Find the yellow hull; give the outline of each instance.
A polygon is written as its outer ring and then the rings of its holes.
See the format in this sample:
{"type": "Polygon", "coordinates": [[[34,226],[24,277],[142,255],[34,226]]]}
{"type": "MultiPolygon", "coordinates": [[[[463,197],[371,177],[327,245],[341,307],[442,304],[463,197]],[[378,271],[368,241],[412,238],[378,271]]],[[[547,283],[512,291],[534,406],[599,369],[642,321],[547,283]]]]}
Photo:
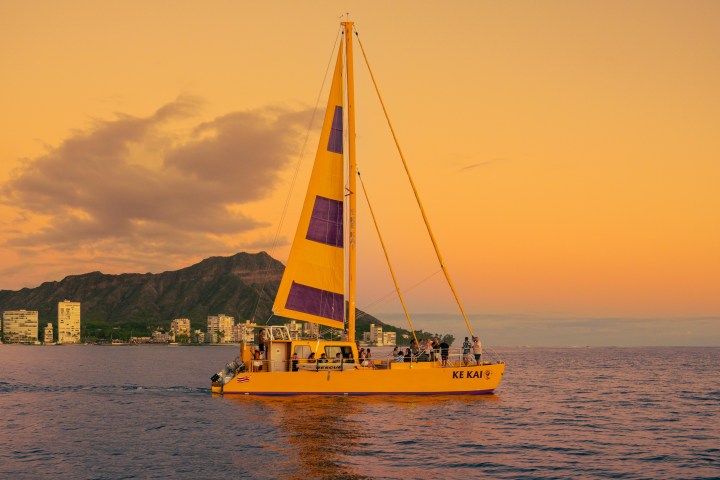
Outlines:
{"type": "Polygon", "coordinates": [[[238,374],[222,386],[222,394],[269,395],[365,395],[410,394],[421,395],[444,394],[483,394],[492,393],[500,383],[505,367],[503,363],[474,366],[442,367],[436,362],[419,362],[417,363],[392,363],[385,369],[358,368],[346,370],[330,370],[318,371],[312,370],[292,372],[244,372],[238,374]]]}

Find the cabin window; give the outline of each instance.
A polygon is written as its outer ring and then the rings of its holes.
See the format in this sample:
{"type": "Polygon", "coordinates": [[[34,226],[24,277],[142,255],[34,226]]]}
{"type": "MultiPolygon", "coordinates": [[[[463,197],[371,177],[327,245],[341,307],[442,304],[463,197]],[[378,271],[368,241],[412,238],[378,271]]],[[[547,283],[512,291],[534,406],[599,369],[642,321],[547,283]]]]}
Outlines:
{"type": "Polygon", "coordinates": [[[306,345],[296,345],[294,348],[294,353],[297,354],[298,359],[306,359],[310,356],[311,350],[310,346],[306,345]]]}
{"type": "Polygon", "coordinates": [[[336,358],[337,353],[342,353],[342,351],[341,347],[337,346],[326,346],[325,349],[325,353],[328,359],[332,361],[336,358]]]}

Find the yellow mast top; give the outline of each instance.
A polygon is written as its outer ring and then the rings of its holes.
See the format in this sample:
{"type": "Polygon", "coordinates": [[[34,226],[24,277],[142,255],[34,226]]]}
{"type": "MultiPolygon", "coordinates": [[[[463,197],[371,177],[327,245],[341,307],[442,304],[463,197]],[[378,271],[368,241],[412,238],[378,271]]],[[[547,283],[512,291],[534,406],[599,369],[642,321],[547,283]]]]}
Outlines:
{"type": "Polygon", "coordinates": [[[349,224],[348,269],[348,290],[347,339],[351,342],[355,342],[356,298],[356,180],[355,175],[356,169],[355,120],[354,89],[353,60],[352,38],[353,22],[341,22],[344,28],[347,81],[347,107],[348,129],[348,220],[349,224]]]}

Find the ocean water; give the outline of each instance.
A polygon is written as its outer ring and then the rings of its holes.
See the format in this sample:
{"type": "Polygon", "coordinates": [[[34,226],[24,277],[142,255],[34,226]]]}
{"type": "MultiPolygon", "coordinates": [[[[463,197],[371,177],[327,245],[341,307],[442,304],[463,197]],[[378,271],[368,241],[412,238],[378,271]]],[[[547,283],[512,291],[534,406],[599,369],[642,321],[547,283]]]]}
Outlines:
{"type": "Polygon", "coordinates": [[[493,478],[522,479],[546,478],[703,479],[720,478],[720,348],[516,348],[498,349],[508,366],[503,383],[494,395],[431,397],[309,397],[276,398],[211,396],[208,378],[236,355],[236,347],[190,347],[30,346],[0,345],[0,478],[25,479],[48,478],[99,479],[144,478],[420,479],[493,478]]]}

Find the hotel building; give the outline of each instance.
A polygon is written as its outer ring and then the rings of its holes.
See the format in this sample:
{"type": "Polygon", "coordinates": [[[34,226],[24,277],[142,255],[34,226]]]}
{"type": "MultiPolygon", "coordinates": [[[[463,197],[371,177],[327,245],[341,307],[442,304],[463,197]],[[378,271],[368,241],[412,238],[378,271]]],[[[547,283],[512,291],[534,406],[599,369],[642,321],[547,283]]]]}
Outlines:
{"type": "Polygon", "coordinates": [[[288,329],[290,336],[290,338],[295,339],[300,339],[302,336],[303,325],[302,322],[296,322],[295,320],[291,320],[290,323],[284,324],[288,329]]]}
{"type": "Polygon", "coordinates": [[[396,344],[396,332],[383,332],[382,326],[377,326],[371,323],[369,332],[363,332],[363,341],[373,346],[394,345],[396,344]]]}
{"type": "Polygon", "coordinates": [[[44,340],[43,340],[45,344],[52,344],[54,341],[54,336],[53,327],[52,323],[47,323],[46,327],[44,329],[44,340]]]}
{"type": "Polygon", "coordinates": [[[383,332],[383,344],[386,345],[395,345],[397,344],[396,337],[396,332],[383,332]]]}
{"type": "Polygon", "coordinates": [[[175,339],[180,335],[186,335],[189,340],[191,333],[191,326],[190,319],[186,318],[180,318],[172,320],[170,329],[175,339]]]}
{"type": "Polygon", "coordinates": [[[38,342],[38,311],[16,310],[14,311],[7,311],[3,312],[3,330],[5,343],[34,343],[38,342]]]}
{"type": "Polygon", "coordinates": [[[58,343],[80,343],[80,338],[81,306],[80,302],[74,302],[66,300],[58,303],[58,343]]]}
{"type": "Polygon", "coordinates": [[[383,333],[382,326],[377,326],[374,324],[370,324],[370,329],[368,333],[367,340],[371,345],[382,346],[383,344],[383,333]]]}
{"type": "Polygon", "coordinates": [[[220,314],[216,316],[208,316],[208,323],[207,332],[210,338],[210,343],[229,343],[233,342],[233,335],[234,317],[228,316],[224,314],[220,314]]]}
{"type": "Polygon", "coordinates": [[[304,322],[303,325],[303,332],[306,337],[311,338],[317,338],[319,335],[319,325],[316,323],[312,323],[304,322]]]}
{"type": "Polygon", "coordinates": [[[233,330],[233,337],[235,342],[239,342],[254,343],[254,330],[251,326],[249,328],[250,322],[248,319],[245,324],[241,323],[234,325],[233,330]]]}

